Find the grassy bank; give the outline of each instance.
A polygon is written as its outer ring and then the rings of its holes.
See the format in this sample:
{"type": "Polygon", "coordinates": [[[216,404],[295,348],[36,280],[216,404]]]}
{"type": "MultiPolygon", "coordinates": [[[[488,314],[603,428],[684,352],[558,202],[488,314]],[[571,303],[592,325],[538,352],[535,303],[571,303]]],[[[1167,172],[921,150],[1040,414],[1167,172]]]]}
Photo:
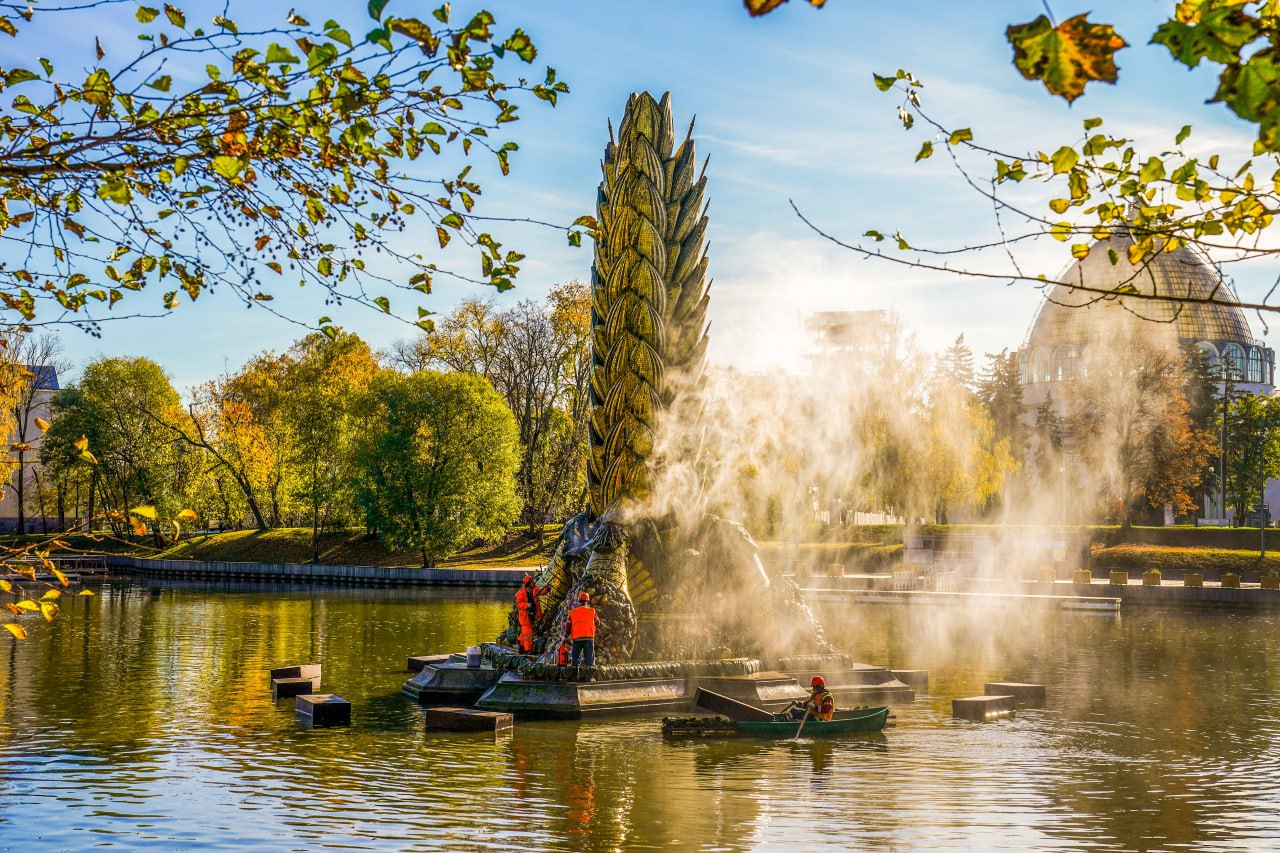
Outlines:
{"type": "Polygon", "coordinates": [[[1093,550],[1094,569],[1140,571],[1154,569],[1178,577],[1187,572],[1197,572],[1213,575],[1224,572],[1232,572],[1237,574],[1274,572],[1280,575],[1280,554],[1269,553],[1265,558],[1259,556],[1258,550],[1245,550],[1214,548],[1195,548],[1141,545],[1117,545],[1093,550]]]}
{"type": "MultiPolygon", "coordinates": [[[[222,562],[311,563],[312,552],[310,528],[283,528],[265,531],[243,530],[205,535],[195,535],[174,546],[157,551],[150,540],[83,535],[60,537],[69,547],[55,553],[109,553],[135,556],[222,562]]],[[[510,535],[504,543],[468,549],[436,563],[442,568],[502,568],[543,564],[547,559],[560,529],[548,527],[541,543],[523,533],[510,535]]],[[[421,567],[422,559],[420,553],[390,551],[361,531],[349,530],[323,533],[319,541],[319,564],[397,567],[421,567]]],[[[49,541],[46,537],[0,537],[0,545],[34,541],[49,541]]]]}

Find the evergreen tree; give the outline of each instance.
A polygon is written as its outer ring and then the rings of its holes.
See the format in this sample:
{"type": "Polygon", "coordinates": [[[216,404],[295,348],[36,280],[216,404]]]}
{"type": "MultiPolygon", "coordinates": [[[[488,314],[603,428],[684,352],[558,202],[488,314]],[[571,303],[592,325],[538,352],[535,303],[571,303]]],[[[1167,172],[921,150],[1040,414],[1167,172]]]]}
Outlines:
{"type": "Polygon", "coordinates": [[[1034,433],[1036,440],[1035,460],[1037,473],[1042,483],[1048,480],[1062,466],[1065,430],[1063,420],[1054,404],[1052,393],[1049,393],[1036,410],[1034,433]]]}
{"type": "Polygon", "coordinates": [[[971,393],[977,390],[976,374],[973,353],[966,343],[962,332],[956,339],[951,346],[947,348],[939,358],[937,370],[940,378],[949,383],[954,387],[962,388],[971,393]]]}
{"type": "Polygon", "coordinates": [[[1022,461],[1025,456],[1025,427],[1022,421],[1023,409],[1023,387],[1020,379],[1017,353],[1011,353],[1006,349],[996,354],[986,354],[988,363],[977,385],[977,397],[987,410],[994,425],[994,437],[996,441],[1008,440],[1010,452],[1015,460],[1022,461]]]}

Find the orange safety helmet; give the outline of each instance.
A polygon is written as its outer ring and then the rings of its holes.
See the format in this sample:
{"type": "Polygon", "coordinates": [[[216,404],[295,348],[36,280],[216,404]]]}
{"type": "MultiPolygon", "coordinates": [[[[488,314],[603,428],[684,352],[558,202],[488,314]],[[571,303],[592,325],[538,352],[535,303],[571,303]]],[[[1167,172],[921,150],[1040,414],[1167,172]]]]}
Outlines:
{"type": "Polygon", "coordinates": [[[585,592],[581,592],[578,598],[580,602],[589,602],[590,598],[589,594],[585,592]]]}
{"type": "Polygon", "coordinates": [[[532,582],[535,580],[531,574],[526,574],[522,582],[527,584],[532,582]]]}
{"type": "Polygon", "coordinates": [[[814,676],[811,681],[811,687],[815,688],[820,687],[825,689],[825,680],[820,676],[814,676]]]}

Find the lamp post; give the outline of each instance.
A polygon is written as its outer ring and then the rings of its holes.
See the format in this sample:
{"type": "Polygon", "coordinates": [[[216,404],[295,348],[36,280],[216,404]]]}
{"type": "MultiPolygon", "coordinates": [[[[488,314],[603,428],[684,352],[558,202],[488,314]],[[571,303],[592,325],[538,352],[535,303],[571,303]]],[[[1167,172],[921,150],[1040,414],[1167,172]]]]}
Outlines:
{"type": "Polygon", "coordinates": [[[1065,473],[1066,469],[1064,456],[1059,468],[1061,485],[1061,519],[1064,526],[1067,524],[1067,501],[1066,480],[1065,473]]]}

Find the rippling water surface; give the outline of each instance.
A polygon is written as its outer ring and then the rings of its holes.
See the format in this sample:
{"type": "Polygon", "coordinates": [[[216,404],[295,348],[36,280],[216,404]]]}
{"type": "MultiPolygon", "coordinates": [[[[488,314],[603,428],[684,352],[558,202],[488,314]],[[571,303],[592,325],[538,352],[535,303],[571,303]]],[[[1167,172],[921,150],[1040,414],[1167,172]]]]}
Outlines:
{"type": "Polygon", "coordinates": [[[1280,661],[1275,616],[1132,612],[1121,615],[1037,610],[824,606],[821,616],[838,643],[866,662],[931,671],[931,687],[883,735],[828,741],[664,744],[656,717],[585,723],[521,723],[511,736],[426,734],[420,711],[399,694],[406,655],[451,650],[495,634],[505,624],[505,598],[418,591],[227,587],[174,583],[103,586],[97,597],[71,599],[53,625],[33,624],[29,641],[0,643],[0,849],[13,849],[502,849],[750,849],[759,848],[1017,850],[1280,849],[1280,661]],[[293,721],[291,700],[271,703],[265,669],[310,659],[324,663],[323,688],[353,701],[351,728],[307,730],[293,721]],[[993,725],[951,721],[950,698],[981,693],[985,680],[1026,680],[1048,685],[1048,706],[993,725]]]}

